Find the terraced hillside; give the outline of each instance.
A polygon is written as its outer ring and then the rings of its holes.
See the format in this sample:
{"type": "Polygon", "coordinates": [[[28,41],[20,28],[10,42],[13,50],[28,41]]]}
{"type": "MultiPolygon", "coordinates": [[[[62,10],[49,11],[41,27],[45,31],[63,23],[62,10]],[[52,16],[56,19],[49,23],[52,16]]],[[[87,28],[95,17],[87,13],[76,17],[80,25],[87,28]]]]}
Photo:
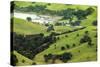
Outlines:
{"type": "Polygon", "coordinates": [[[13,53],[12,61],[13,61],[12,65],[18,65],[16,66],[27,65],[46,64],[52,64],[57,63],[55,64],[62,63],[68,63],[77,62],[96,61],[97,59],[97,7],[95,6],[82,5],[62,4],[49,3],[31,2],[23,2],[15,1],[13,4],[15,8],[14,7],[14,12],[25,13],[33,14],[38,16],[42,15],[40,18],[47,20],[49,18],[44,16],[49,16],[54,19],[54,17],[60,17],[60,19],[58,19],[55,21],[51,23],[51,22],[46,23],[42,23],[31,21],[32,20],[37,20],[37,17],[36,19],[32,19],[32,18],[28,16],[28,20],[26,16],[26,19],[18,18],[15,16],[11,19],[13,19],[13,31],[11,31],[13,39],[13,48],[12,55],[13,53]]]}

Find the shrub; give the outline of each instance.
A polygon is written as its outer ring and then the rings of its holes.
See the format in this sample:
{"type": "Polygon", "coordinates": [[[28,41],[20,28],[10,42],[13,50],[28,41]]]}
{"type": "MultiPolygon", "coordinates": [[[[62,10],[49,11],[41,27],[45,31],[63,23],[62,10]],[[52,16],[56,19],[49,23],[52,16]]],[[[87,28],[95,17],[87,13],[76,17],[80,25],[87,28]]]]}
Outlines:
{"type": "Polygon", "coordinates": [[[77,45],[74,44],[71,46],[75,47],[77,45]]]}
{"type": "Polygon", "coordinates": [[[66,47],[69,49],[70,47],[67,43],[66,47]]]}
{"type": "Polygon", "coordinates": [[[97,26],[97,20],[96,20],[92,22],[92,25],[97,26]]]}
{"type": "Polygon", "coordinates": [[[23,63],[26,61],[23,59],[22,62],[23,63]]]}
{"type": "Polygon", "coordinates": [[[93,37],[96,37],[97,39],[97,34],[93,37]]]}
{"type": "Polygon", "coordinates": [[[88,44],[90,47],[94,44],[90,41],[89,40],[88,44]]]}
{"type": "Polygon", "coordinates": [[[50,36],[54,36],[59,35],[59,33],[53,32],[51,32],[50,36]]]}
{"type": "Polygon", "coordinates": [[[65,37],[68,37],[68,35],[65,35],[65,37]]]}
{"type": "Polygon", "coordinates": [[[73,48],[74,47],[77,45],[73,44],[73,48]]]}
{"type": "Polygon", "coordinates": [[[51,5],[51,3],[48,3],[48,5],[51,5]]]}
{"type": "Polygon", "coordinates": [[[65,47],[61,47],[61,50],[65,50],[65,47]]]}
{"type": "Polygon", "coordinates": [[[44,58],[45,62],[49,62],[48,61],[47,55],[44,55],[44,58]]]}
{"type": "Polygon", "coordinates": [[[78,53],[80,53],[80,50],[78,50],[78,53]]]}
{"type": "Polygon", "coordinates": [[[80,34],[75,35],[78,37],[79,35],[80,34]]]}
{"type": "Polygon", "coordinates": [[[34,63],[33,61],[32,65],[36,65],[35,61],[34,63]]]}
{"type": "Polygon", "coordinates": [[[80,40],[80,43],[83,43],[91,41],[91,39],[88,35],[84,35],[80,40]]]}
{"type": "Polygon", "coordinates": [[[55,26],[61,26],[63,24],[59,22],[57,22],[56,21],[55,26]]]}
{"type": "Polygon", "coordinates": [[[56,43],[54,46],[56,50],[56,43]]]}
{"type": "Polygon", "coordinates": [[[54,26],[52,24],[48,26],[47,31],[48,32],[50,32],[52,29],[54,32],[54,26]]]}
{"type": "Polygon", "coordinates": [[[85,34],[88,34],[88,31],[85,31],[85,34]]]}
{"type": "Polygon", "coordinates": [[[32,18],[30,17],[25,18],[28,20],[26,21],[32,21],[32,18]]]}
{"type": "Polygon", "coordinates": [[[61,38],[58,36],[57,39],[58,40],[61,38]]]}
{"type": "Polygon", "coordinates": [[[53,54],[52,56],[51,52],[49,55],[48,53],[48,59],[52,59],[53,54]]]}

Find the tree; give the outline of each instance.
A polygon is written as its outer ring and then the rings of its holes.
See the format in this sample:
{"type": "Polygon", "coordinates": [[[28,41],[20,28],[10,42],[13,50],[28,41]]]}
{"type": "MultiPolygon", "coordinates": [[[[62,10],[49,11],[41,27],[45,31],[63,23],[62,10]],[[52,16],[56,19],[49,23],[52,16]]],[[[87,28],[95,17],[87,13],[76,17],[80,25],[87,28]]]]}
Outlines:
{"type": "Polygon", "coordinates": [[[80,34],[75,35],[78,37],[79,35],[80,34]]]}
{"type": "Polygon", "coordinates": [[[68,37],[68,35],[65,35],[65,37],[68,37]]]}
{"type": "Polygon", "coordinates": [[[71,46],[75,47],[77,45],[74,44],[71,46]]]}
{"type": "Polygon", "coordinates": [[[49,27],[48,25],[47,32],[51,32],[49,31],[54,30],[54,26],[51,24],[49,27]]]}
{"type": "Polygon", "coordinates": [[[65,63],[66,62],[72,58],[72,54],[68,52],[66,52],[62,54],[60,58],[60,60],[61,60],[65,63]]]}
{"type": "Polygon", "coordinates": [[[52,59],[53,54],[52,56],[51,52],[49,55],[48,53],[48,59],[52,59]]]}
{"type": "Polygon", "coordinates": [[[63,46],[62,45],[61,50],[65,50],[65,47],[63,46]]]}
{"type": "Polygon", "coordinates": [[[34,63],[33,61],[32,65],[36,65],[35,61],[34,63]]]}
{"type": "Polygon", "coordinates": [[[90,37],[86,34],[80,39],[80,43],[83,43],[87,42],[92,41],[90,37]]]}
{"type": "Polygon", "coordinates": [[[92,22],[92,25],[97,26],[97,20],[96,20],[92,22]]]}
{"type": "Polygon", "coordinates": [[[70,47],[67,43],[66,47],[69,49],[70,47]]]}
{"type": "Polygon", "coordinates": [[[51,3],[46,4],[49,5],[51,5],[51,3]]]}
{"type": "Polygon", "coordinates": [[[91,47],[93,44],[91,39],[89,42],[88,40],[88,45],[91,47]]]}
{"type": "Polygon", "coordinates": [[[74,24],[74,26],[79,26],[81,22],[82,21],[75,21],[74,24]]]}
{"type": "Polygon", "coordinates": [[[30,17],[25,18],[28,20],[26,21],[32,21],[32,18],[30,17]]]}
{"type": "Polygon", "coordinates": [[[88,34],[88,31],[85,31],[85,34],[88,34]]]}
{"type": "Polygon", "coordinates": [[[45,62],[49,62],[48,61],[47,55],[44,55],[44,58],[45,62]]]}
{"type": "Polygon", "coordinates": [[[55,50],[56,48],[56,43],[54,46],[55,50]]]}
{"type": "Polygon", "coordinates": [[[23,63],[26,61],[23,59],[22,62],[23,63]]]}
{"type": "Polygon", "coordinates": [[[86,14],[89,15],[95,10],[91,7],[90,7],[86,9],[86,14]]]}
{"type": "Polygon", "coordinates": [[[49,24],[50,23],[44,23],[46,27],[47,26],[48,28],[49,24]]]}

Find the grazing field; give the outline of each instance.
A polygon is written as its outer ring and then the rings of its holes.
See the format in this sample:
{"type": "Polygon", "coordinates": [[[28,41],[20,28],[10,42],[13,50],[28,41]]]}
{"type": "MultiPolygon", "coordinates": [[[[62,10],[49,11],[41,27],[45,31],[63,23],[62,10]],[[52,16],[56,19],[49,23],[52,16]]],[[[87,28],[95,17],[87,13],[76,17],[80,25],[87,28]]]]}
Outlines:
{"type": "Polygon", "coordinates": [[[32,65],[41,64],[52,64],[57,63],[55,64],[62,63],[68,63],[79,62],[96,61],[97,59],[97,7],[95,6],[81,5],[63,4],[50,3],[32,2],[22,2],[16,1],[12,4],[16,7],[14,9],[15,11],[13,12],[25,13],[30,14],[37,15],[37,18],[33,19],[32,17],[26,17],[26,20],[21,18],[17,18],[16,16],[12,17],[13,21],[13,30],[10,32],[13,33],[13,55],[14,56],[11,62],[12,62],[14,66],[32,65]],[[44,23],[38,22],[34,22],[34,20],[37,20],[40,19],[44,21],[45,19],[45,21],[44,23]],[[50,17],[56,20],[54,22],[50,22],[49,19],[50,21],[49,17],[50,17]],[[61,17],[58,19],[56,19],[56,17],[61,17]],[[48,20],[48,23],[45,23],[47,22],[48,20]]]}

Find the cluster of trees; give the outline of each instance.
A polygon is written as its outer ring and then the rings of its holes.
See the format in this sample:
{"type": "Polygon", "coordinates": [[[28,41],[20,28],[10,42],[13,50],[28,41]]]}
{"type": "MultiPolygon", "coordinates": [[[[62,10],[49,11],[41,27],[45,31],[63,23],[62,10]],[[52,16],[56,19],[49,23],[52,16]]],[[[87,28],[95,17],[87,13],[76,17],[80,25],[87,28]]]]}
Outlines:
{"type": "Polygon", "coordinates": [[[66,52],[60,55],[55,54],[51,54],[51,53],[47,55],[44,55],[44,59],[46,63],[50,61],[48,60],[52,60],[52,63],[55,63],[55,60],[58,59],[65,63],[71,59],[72,58],[72,54],[70,52],[66,52]]]}
{"type": "Polygon", "coordinates": [[[73,22],[71,21],[70,23],[64,22],[57,22],[56,21],[55,26],[67,26],[65,25],[70,24],[72,26],[79,26],[81,22],[82,21],[77,20],[79,21],[75,21],[73,22]]]}
{"type": "Polygon", "coordinates": [[[46,8],[48,5],[52,5],[51,4],[45,5],[39,5],[31,6],[33,5],[25,7],[19,7],[15,5],[17,4],[14,4],[15,8],[15,10],[21,11],[24,12],[22,11],[27,12],[35,12],[41,14],[52,15],[63,16],[62,20],[63,19],[69,19],[71,21],[74,19],[72,18],[76,16],[78,20],[83,20],[84,19],[94,11],[95,10],[91,7],[90,7],[85,10],[76,9],[78,10],[74,9],[72,9],[70,8],[58,11],[56,10],[50,10],[46,8]]]}
{"type": "Polygon", "coordinates": [[[47,32],[49,32],[53,30],[54,32],[54,26],[51,24],[50,24],[47,29],[47,32]]]}
{"type": "Polygon", "coordinates": [[[67,44],[65,45],[67,46],[63,46],[62,45],[61,50],[65,50],[67,48],[68,49],[72,47],[75,47],[77,45],[74,43],[73,42],[72,46],[71,46],[67,44]]]}
{"type": "MultiPolygon", "coordinates": [[[[76,29],[70,30],[63,32],[60,33],[56,32],[51,32],[50,36],[56,36],[64,34],[70,33],[80,30],[87,28],[85,27],[80,27],[82,28],[78,28],[76,29]]],[[[54,28],[49,28],[52,29],[48,31],[48,32],[52,30],[54,30],[54,28]]],[[[65,35],[65,37],[68,37],[68,35],[65,35]]],[[[80,34],[76,35],[79,36],[79,35],[80,34]]]]}
{"type": "Polygon", "coordinates": [[[92,7],[90,7],[85,10],[79,10],[74,13],[74,14],[78,19],[79,20],[85,19],[87,16],[91,14],[94,10],[92,7]]]}
{"type": "Polygon", "coordinates": [[[89,35],[88,31],[85,31],[85,32],[84,36],[80,39],[80,43],[86,43],[87,42],[89,46],[92,46],[93,45],[91,37],[89,35]]]}
{"type": "Polygon", "coordinates": [[[44,36],[44,34],[43,33],[32,35],[28,35],[24,36],[26,35],[22,35],[14,33],[13,34],[13,50],[15,50],[21,54],[31,59],[33,59],[36,54],[46,49],[51,45],[49,44],[56,42],[56,37],[54,36],[48,35],[50,36],[44,36]]]}
{"type": "Polygon", "coordinates": [[[63,34],[70,33],[80,30],[87,28],[85,27],[80,27],[82,28],[78,28],[73,30],[69,30],[61,33],[60,35],[63,34]]]}

